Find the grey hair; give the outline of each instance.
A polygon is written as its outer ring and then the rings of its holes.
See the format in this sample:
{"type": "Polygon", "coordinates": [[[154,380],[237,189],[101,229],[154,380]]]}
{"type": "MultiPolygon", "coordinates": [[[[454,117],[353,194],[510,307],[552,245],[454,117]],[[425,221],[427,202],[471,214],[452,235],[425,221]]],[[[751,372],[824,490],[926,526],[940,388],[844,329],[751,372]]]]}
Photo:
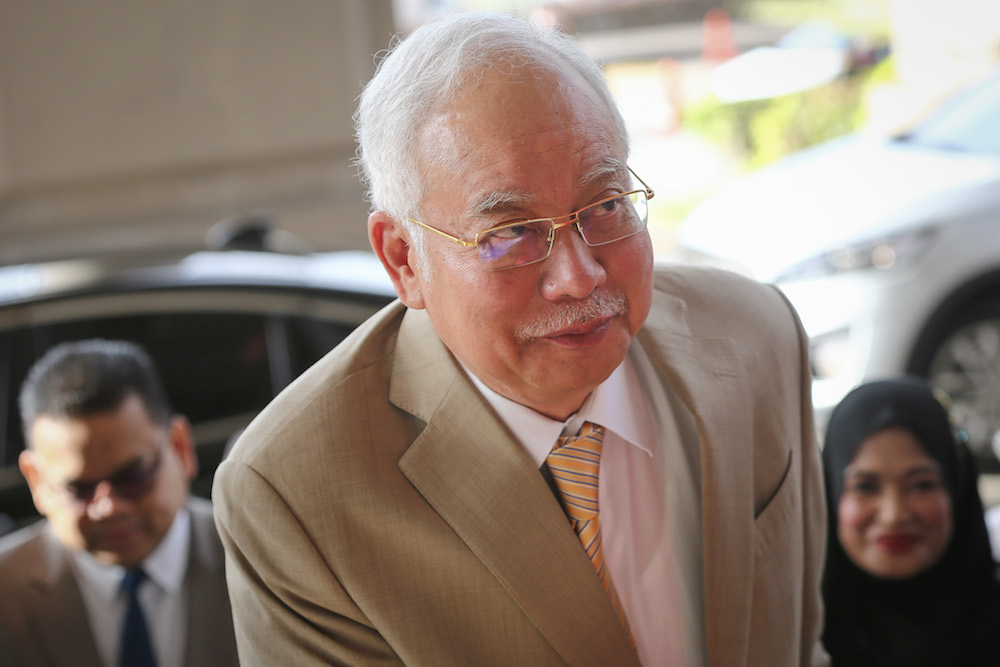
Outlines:
{"type": "MultiPolygon", "coordinates": [[[[397,219],[416,217],[423,192],[418,167],[416,139],[423,124],[432,114],[450,101],[467,79],[493,67],[511,71],[526,67],[561,65],[579,73],[605,103],[612,117],[624,150],[629,147],[626,128],[601,68],[569,35],[537,25],[526,18],[507,14],[471,12],[450,15],[422,26],[404,39],[396,39],[379,63],[374,76],[364,89],[354,118],[358,147],[356,163],[372,209],[385,211],[397,219]]],[[[423,238],[411,227],[411,240],[420,252],[423,238]]]]}

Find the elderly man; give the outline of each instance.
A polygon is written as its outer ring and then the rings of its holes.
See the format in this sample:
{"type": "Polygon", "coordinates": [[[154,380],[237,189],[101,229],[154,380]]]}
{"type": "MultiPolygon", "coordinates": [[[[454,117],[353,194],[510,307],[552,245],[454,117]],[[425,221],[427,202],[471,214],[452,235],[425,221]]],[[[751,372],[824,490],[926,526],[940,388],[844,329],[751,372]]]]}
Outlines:
{"type": "Polygon", "coordinates": [[[189,483],[198,468],[188,420],[173,413],[153,362],[140,347],[123,341],[89,340],[56,345],[33,366],[21,390],[20,405],[28,447],[18,460],[38,510],[47,518],[0,540],[0,662],[21,666],[213,667],[238,664],[224,573],[224,558],[208,501],[189,497],[189,483]]]}
{"type": "Polygon", "coordinates": [[[254,421],[216,475],[216,501],[242,664],[577,665],[823,665],[818,580],[824,548],[822,490],[809,399],[806,341],[794,313],[777,290],[719,272],[676,268],[654,273],[645,209],[652,192],[628,167],[626,131],[599,69],[570,38],[511,17],[471,13],[419,28],[386,57],[363,94],[357,116],[360,158],[372,195],[369,236],[400,297],[295,382],[254,421]]]}

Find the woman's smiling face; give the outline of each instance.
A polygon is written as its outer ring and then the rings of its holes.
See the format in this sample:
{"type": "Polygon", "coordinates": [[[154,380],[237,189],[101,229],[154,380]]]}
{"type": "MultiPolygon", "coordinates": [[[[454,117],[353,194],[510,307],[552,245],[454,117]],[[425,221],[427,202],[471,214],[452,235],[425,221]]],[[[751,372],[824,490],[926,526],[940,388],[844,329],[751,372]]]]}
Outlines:
{"type": "Polygon", "coordinates": [[[838,537],[847,555],[858,567],[875,576],[887,579],[905,579],[925,571],[939,561],[947,549],[953,530],[951,499],[938,465],[908,431],[894,427],[878,431],[864,440],[845,472],[844,488],[838,506],[838,537]]]}

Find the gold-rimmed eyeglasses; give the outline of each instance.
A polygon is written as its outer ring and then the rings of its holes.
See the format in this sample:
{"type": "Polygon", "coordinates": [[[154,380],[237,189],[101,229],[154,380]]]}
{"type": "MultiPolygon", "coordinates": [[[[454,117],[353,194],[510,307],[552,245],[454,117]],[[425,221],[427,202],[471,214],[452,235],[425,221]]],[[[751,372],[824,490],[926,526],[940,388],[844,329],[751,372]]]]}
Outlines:
{"type": "Polygon", "coordinates": [[[563,216],[512,221],[478,232],[472,242],[462,239],[412,218],[409,221],[464,247],[477,249],[479,257],[488,270],[503,270],[540,262],[548,257],[553,246],[556,229],[574,224],[584,242],[591,247],[606,245],[632,236],[646,229],[648,213],[648,201],[655,193],[635,172],[627,168],[643,187],[638,189],[608,197],[563,216]]]}

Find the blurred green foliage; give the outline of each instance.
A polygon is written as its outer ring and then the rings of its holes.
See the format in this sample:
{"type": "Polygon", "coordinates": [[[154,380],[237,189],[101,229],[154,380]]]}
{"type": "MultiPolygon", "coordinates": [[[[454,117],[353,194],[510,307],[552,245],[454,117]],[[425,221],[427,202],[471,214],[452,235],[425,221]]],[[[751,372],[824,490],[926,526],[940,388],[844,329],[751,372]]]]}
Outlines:
{"type": "Polygon", "coordinates": [[[752,169],[804,148],[860,129],[866,120],[866,98],[873,87],[892,79],[892,61],[887,59],[875,66],[853,73],[821,86],[797,93],[772,98],[727,104],[711,98],[700,101],[681,110],[683,126],[715,143],[728,146],[736,153],[745,169],[752,169]]]}
{"type": "Polygon", "coordinates": [[[730,8],[734,16],[748,21],[793,26],[809,21],[814,22],[819,21],[837,28],[845,33],[859,37],[864,36],[877,42],[886,42],[890,36],[890,17],[892,0],[733,0],[730,8]]]}

